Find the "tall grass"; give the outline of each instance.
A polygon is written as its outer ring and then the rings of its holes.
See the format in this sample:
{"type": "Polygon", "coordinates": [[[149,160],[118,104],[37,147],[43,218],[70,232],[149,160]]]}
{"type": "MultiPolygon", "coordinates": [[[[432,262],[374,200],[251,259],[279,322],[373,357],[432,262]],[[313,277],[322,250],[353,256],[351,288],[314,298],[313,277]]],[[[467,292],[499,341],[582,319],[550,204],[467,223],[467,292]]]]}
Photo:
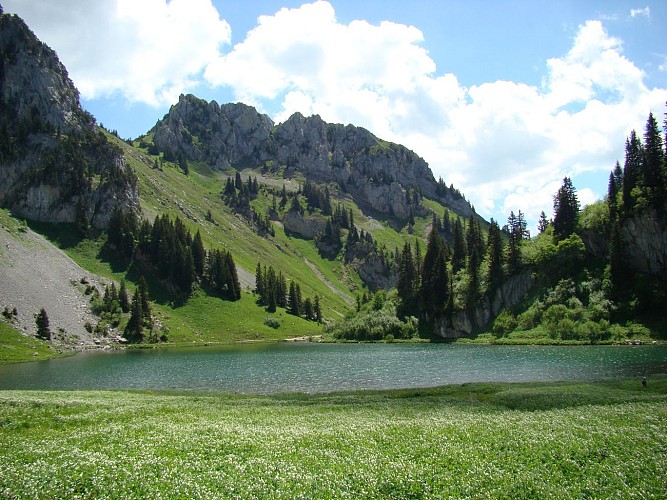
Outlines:
{"type": "Polygon", "coordinates": [[[0,392],[0,497],[77,497],[299,498],[411,498],[473,497],[602,498],[666,498],[664,475],[667,465],[667,380],[658,380],[643,389],[637,381],[596,384],[480,384],[432,389],[369,393],[251,397],[201,393],[68,392],[0,392]]]}

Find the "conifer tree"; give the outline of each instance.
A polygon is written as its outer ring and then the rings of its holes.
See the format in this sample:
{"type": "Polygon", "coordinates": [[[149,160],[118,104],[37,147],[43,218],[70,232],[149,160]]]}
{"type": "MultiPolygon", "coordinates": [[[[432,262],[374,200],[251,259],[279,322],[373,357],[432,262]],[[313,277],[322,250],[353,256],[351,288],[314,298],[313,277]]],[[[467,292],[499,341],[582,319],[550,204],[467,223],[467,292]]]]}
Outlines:
{"type": "Polygon", "coordinates": [[[322,323],[323,318],[322,313],[319,296],[316,294],[314,298],[314,302],[313,306],[314,312],[314,318],[316,322],[321,323],[322,323]]]}
{"type": "Polygon", "coordinates": [[[541,211],[540,216],[538,220],[537,228],[539,233],[543,233],[547,228],[549,224],[549,222],[544,211],[541,211]]]}
{"type": "Polygon", "coordinates": [[[663,148],[663,142],[657,122],[650,112],[646,125],[644,137],[644,144],[641,176],[649,203],[660,207],[665,199],[664,167],[665,155],[663,148]]]}
{"type": "Polygon", "coordinates": [[[192,256],[194,268],[196,275],[200,277],[203,275],[206,258],[206,254],[203,243],[201,235],[198,229],[193,241],[192,246],[192,256]]]}
{"type": "Polygon", "coordinates": [[[623,203],[623,208],[626,215],[630,214],[634,208],[636,199],[636,193],[635,188],[639,186],[639,178],[642,167],[643,148],[640,140],[637,136],[636,132],[633,130],[630,135],[629,139],[626,140],[625,153],[625,158],[623,172],[623,185],[622,189],[623,203]]]}
{"type": "Polygon", "coordinates": [[[454,274],[465,267],[466,248],[463,228],[459,218],[457,218],[454,223],[453,228],[453,237],[452,260],[452,271],[454,274]]]}
{"type": "Polygon", "coordinates": [[[401,253],[400,260],[397,283],[396,287],[400,303],[401,314],[408,314],[414,311],[415,301],[415,285],[417,281],[415,265],[412,253],[412,248],[410,244],[406,242],[401,253]]]}
{"type": "Polygon", "coordinates": [[[494,291],[502,284],[503,278],[503,247],[500,228],[497,222],[492,217],[490,224],[488,234],[488,262],[487,279],[489,291],[494,291]]]}
{"type": "Polygon", "coordinates": [[[444,241],[437,230],[437,225],[433,224],[429,232],[422,270],[420,293],[422,310],[428,314],[440,312],[444,307],[447,301],[448,281],[444,241]]]}
{"type": "Polygon", "coordinates": [[[46,309],[42,308],[35,317],[36,324],[37,330],[36,334],[38,338],[45,340],[51,340],[51,336],[50,323],[46,309]]]}
{"type": "Polygon", "coordinates": [[[579,213],[579,204],[575,189],[570,178],[565,176],[562,186],[554,197],[554,216],[553,223],[555,240],[562,240],[573,234],[577,226],[579,213]]]}
{"type": "Polygon", "coordinates": [[[127,288],[126,283],[124,279],[122,279],[120,284],[119,297],[119,304],[123,313],[128,313],[130,310],[130,302],[127,288]]]}

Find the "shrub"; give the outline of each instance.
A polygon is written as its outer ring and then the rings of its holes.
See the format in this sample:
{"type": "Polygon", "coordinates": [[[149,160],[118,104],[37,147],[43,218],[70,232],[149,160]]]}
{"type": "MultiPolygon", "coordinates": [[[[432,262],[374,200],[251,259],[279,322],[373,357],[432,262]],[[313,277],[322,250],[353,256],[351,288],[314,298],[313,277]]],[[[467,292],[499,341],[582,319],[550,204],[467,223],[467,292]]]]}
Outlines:
{"type": "Polygon", "coordinates": [[[280,327],[280,322],[277,318],[271,317],[266,317],[264,321],[264,324],[272,328],[276,329],[280,327]]]}
{"type": "Polygon", "coordinates": [[[508,309],[503,309],[497,317],[494,322],[491,330],[495,333],[503,334],[508,333],[516,329],[517,325],[517,320],[513,314],[508,309]]]}

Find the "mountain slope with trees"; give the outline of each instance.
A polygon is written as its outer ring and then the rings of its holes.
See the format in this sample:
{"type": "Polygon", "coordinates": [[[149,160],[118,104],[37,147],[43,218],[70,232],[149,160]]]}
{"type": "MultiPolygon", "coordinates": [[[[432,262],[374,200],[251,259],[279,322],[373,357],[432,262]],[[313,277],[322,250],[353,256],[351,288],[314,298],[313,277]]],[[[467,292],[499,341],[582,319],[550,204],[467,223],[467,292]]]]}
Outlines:
{"type": "MultiPolygon", "coordinates": [[[[184,95],[155,127],[137,140],[121,140],[114,132],[106,130],[79,106],[77,93],[55,53],[40,43],[17,16],[2,15],[0,116],[2,185],[0,202],[49,238],[89,271],[103,276],[107,285],[88,290],[92,307],[98,316],[90,330],[99,337],[122,336],[133,342],[205,342],[324,334],[339,339],[455,338],[492,330],[495,341],[618,341],[641,330],[639,323],[665,306],[665,139],[651,114],[642,140],[635,132],[627,139],[625,164],[611,173],[608,199],[581,210],[570,178],[554,196],[553,219],[541,213],[538,236],[530,238],[523,211],[510,212],[506,223],[482,220],[458,190],[434,178],[425,161],[404,147],[381,140],[363,128],[326,123],[319,117],[296,114],[278,125],[248,105],[211,103],[184,95]],[[34,84],[23,88],[15,82],[30,73],[34,84]]],[[[12,270],[1,260],[4,273],[12,270]]],[[[52,330],[58,321],[50,315],[52,330]]]]}

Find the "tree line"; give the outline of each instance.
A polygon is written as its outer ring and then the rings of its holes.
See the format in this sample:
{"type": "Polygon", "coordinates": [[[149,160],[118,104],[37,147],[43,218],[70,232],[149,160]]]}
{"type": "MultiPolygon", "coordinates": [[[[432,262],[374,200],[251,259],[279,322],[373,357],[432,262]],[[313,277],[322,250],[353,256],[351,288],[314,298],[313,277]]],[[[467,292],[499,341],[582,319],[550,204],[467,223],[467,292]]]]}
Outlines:
{"type": "Polygon", "coordinates": [[[172,219],[167,215],[158,216],[152,224],[147,220],[139,221],[134,212],[126,213],[116,206],[108,226],[106,248],[111,250],[128,265],[137,265],[149,271],[164,283],[169,291],[178,296],[188,297],[196,283],[229,300],[240,300],[241,290],[236,269],[231,252],[221,249],[205,250],[199,230],[193,237],[180,218],[172,219]]]}

